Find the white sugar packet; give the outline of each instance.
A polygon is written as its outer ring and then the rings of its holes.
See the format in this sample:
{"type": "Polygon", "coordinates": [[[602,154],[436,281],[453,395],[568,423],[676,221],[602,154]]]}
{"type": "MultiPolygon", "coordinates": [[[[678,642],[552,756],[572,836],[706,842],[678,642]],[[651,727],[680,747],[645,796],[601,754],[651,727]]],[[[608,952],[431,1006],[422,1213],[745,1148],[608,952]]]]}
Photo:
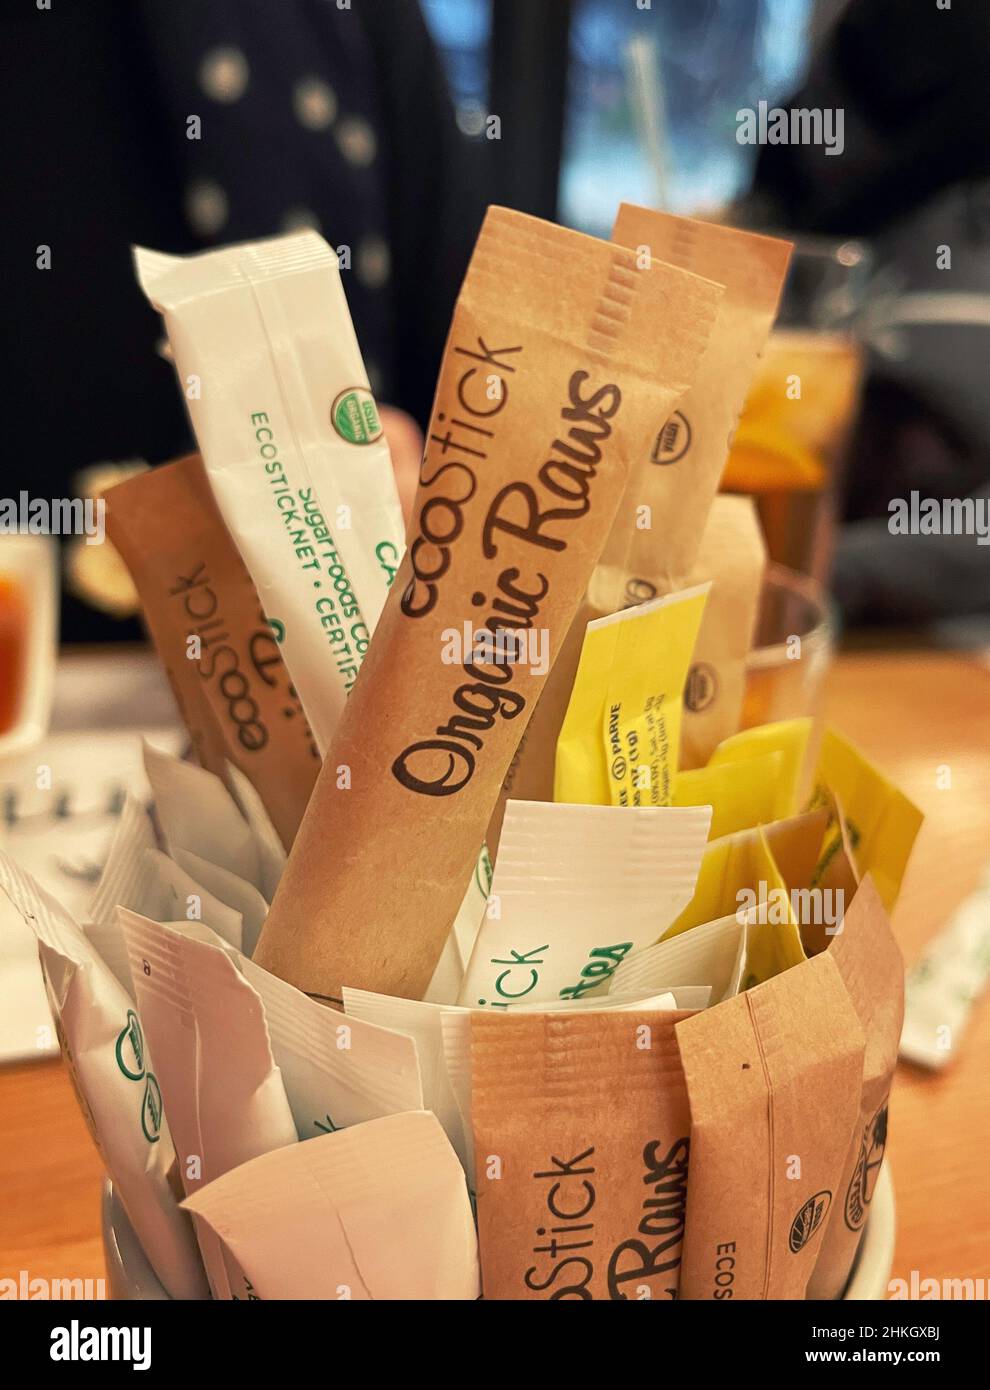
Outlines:
{"type": "Polygon", "coordinates": [[[175,1299],[207,1298],[208,1289],[191,1224],[178,1205],[173,1180],[175,1153],[163,1115],[160,1089],[138,1017],[124,988],[82,931],[63,909],[5,855],[0,854],[0,886],[37,937],[42,968],[63,1051],[84,1115],[125,1211],[148,1259],[166,1291],[175,1299]]]}
{"type": "Polygon", "coordinates": [[[168,924],[168,929],[200,942],[221,948],[261,999],[272,1056],[280,1072],[300,1141],[390,1114],[423,1107],[423,1093],[416,1046],[412,1039],[395,1031],[331,1010],[263,969],[199,922],[179,921],[168,924]]]}
{"type": "Polygon", "coordinates": [[[248,955],[253,951],[270,905],[254,885],[231,871],[211,863],[192,851],[176,847],[172,854],[174,861],[217,899],[239,915],[242,923],[241,949],[248,955]]]}
{"type": "Polygon", "coordinates": [[[143,290],[163,315],[181,384],[197,383],[197,390],[183,390],[207,473],[226,523],[251,574],[321,752],[325,752],[376,625],[404,548],[404,527],[389,454],[343,292],[336,252],[315,232],[307,231],[180,258],[135,247],[135,265],[143,290]]]}
{"type": "Polygon", "coordinates": [[[642,808],[508,801],[489,903],[457,1002],[471,1007],[510,1008],[522,1002],[581,998],[604,985],[625,957],[657,940],[692,898],[709,831],[711,807],[642,808]]]}
{"type": "Polygon", "coordinates": [[[746,929],[745,914],[734,914],[692,928],[668,939],[649,946],[625,959],[612,975],[607,998],[624,999],[639,996],[652,989],[674,989],[681,998],[683,988],[702,985],[710,988],[711,1002],[718,1003],[738,993],[745,973],[746,953],[746,929]]]}
{"type": "Polygon", "coordinates": [[[611,991],[605,994],[594,994],[578,1000],[562,1000],[518,1006],[517,1012],[549,1013],[579,1011],[630,1011],[641,1009],[696,1011],[708,1007],[712,992],[710,986],[676,986],[658,993],[623,993],[614,997],[611,991]]]}
{"type": "Polygon", "coordinates": [[[158,922],[168,922],[182,919],[202,922],[230,945],[240,950],[243,945],[243,921],[240,913],[210,892],[179,865],[159,849],[146,849],[143,856],[148,891],[146,899],[154,910],[146,910],[136,904],[122,904],[158,922]]]}
{"type": "Polygon", "coordinates": [[[255,834],[220,778],[200,766],[167,755],[144,742],[144,767],[153,792],[155,814],[170,856],[175,858],[177,849],[187,850],[251,883],[264,895],[265,886],[260,854],[255,834]]]}
{"type": "Polygon", "coordinates": [[[422,1110],[384,1117],[256,1158],[194,1194],[185,1204],[210,1226],[222,1244],[232,1270],[232,1296],[252,1299],[350,1301],[430,1301],[475,1300],[480,1294],[477,1236],[463,1174],[435,1116],[422,1110]]]}
{"type": "MultiPolygon", "coordinates": [[[[261,999],[224,950],[163,923],[156,923],[124,908],[118,910],[127,945],[138,1010],[157,1062],[159,1080],[175,1143],[180,1176],[186,1195],[255,1157],[299,1141],[282,1078],[273,1058],[261,999]]],[[[197,1222],[197,1235],[213,1294],[219,1298],[230,1297],[230,1275],[221,1246],[214,1233],[197,1222]]]]}
{"type": "Polygon", "coordinates": [[[444,1056],[441,1020],[448,1006],[352,989],[345,986],[342,992],[345,1015],[350,1018],[395,1031],[414,1041],[418,1058],[424,1108],[435,1113],[466,1171],[468,1159],[458,1107],[447,1072],[444,1056]]]}
{"type": "MultiPolygon", "coordinates": [[[[436,1113],[471,1182],[473,1171],[473,1152],[470,1123],[467,1119],[463,1097],[459,1098],[446,1047],[445,1029],[450,1016],[462,1021],[477,1010],[464,1006],[451,1006],[384,995],[346,987],[342,990],[345,1015],[402,1033],[415,1041],[423,1087],[424,1107],[436,1113]]],[[[595,1000],[551,1001],[546,1010],[554,1012],[595,1007],[599,1010],[678,1007],[676,995],[671,993],[633,1001],[612,1001],[606,996],[595,1000]]],[[[457,1030],[466,1025],[454,1022],[451,1037],[462,1036],[457,1030]]],[[[694,990],[688,997],[696,1000],[708,997],[694,990]]],[[[544,1007],[534,1003],[531,1011],[540,1012],[544,1007]]],[[[459,1065],[457,1052],[452,1055],[455,1068],[459,1065]]]]}
{"type": "Polygon", "coordinates": [[[159,1078],[180,1164],[180,1175],[187,1193],[258,1154],[298,1140],[281,1073],[273,1059],[262,1000],[253,986],[245,980],[226,951],[183,930],[186,924],[157,923],[126,909],[119,909],[142,1023],[156,1057],[159,1078]]]}
{"type": "Polygon", "coordinates": [[[243,938],[241,914],[218,898],[155,846],[154,830],[149,815],[135,799],[127,797],[83,930],[129,995],[134,995],[127,950],[116,908],[124,907],[161,923],[182,917],[203,921],[225,939],[240,949],[243,938]]]}
{"type": "Polygon", "coordinates": [[[953,913],[946,927],[938,933],[907,976],[904,1021],[899,1051],[901,1056],[920,1065],[935,1069],[941,1068],[955,1056],[972,1006],[986,986],[990,968],[990,873],[988,869],[980,886],[953,913]]]}
{"type": "Polygon", "coordinates": [[[239,963],[246,980],[256,989],[263,1002],[275,1058],[282,1073],[300,1139],[400,1112],[425,1108],[416,1044],[408,1037],[391,1030],[329,1009],[244,957],[239,963]]]}
{"type": "Polygon", "coordinates": [[[145,896],[143,855],[146,850],[154,849],[156,842],[152,822],[143,806],[133,796],[127,795],[83,929],[105,963],[128,994],[133,994],[126,948],[115,910],[120,905],[142,911],[145,896]]]}
{"type": "Polygon", "coordinates": [[[232,763],[227,762],[227,784],[235,803],[251,829],[257,847],[260,884],[260,889],[266,899],[271,901],[286,862],[286,851],[258,791],[243,772],[232,763]]]}
{"type": "Polygon", "coordinates": [[[471,879],[424,997],[427,1002],[449,1004],[457,1003],[468,965],[488,904],[492,878],[492,869],[487,847],[483,847],[471,879]]]}
{"type": "MultiPolygon", "coordinates": [[[[273,840],[274,833],[262,808],[255,804],[253,822],[246,819],[233,795],[217,776],[198,766],[167,756],[145,744],[145,769],[154,794],[154,810],[169,856],[207,889],[242,916],[243,949],[250,954],[257,942],[284,859],[273,840]]],[[[241,789],[246,804],[252,804],[242,782],[241,789]]]]}

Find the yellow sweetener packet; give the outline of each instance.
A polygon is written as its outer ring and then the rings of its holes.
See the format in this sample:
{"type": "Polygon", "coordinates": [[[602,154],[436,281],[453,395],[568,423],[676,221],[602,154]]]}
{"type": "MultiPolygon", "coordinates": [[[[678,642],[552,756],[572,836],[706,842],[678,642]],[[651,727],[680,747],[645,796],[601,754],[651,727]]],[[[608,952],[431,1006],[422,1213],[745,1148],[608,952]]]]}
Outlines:
{"type": "Polygon", "coordinates": [[[693,900],[660,939],[665,941],[692,928],[736,914],[747,927],[746,958],[742,988],[749,988],[805,960],[796,904],[800,900],[788,885],[807,882],[825,823],[824,813],[814,812],[722,837],[710,843],[701,864],[693,900]]]}
{"type": "MultiPolygon", "coordinates": [[[[848,846],[859,878],[870,874],[887,911],[891,911],[897,899],[908,859],[924,814],[851,743],[832,729],[826,729],[822,741],[809,808],[839,804],[848,846]]],[[[842,847],[842,830],[833,812],[825,833],[811,886],[817,886],[827,874],[831,860],[842,847]]]]}
{"type": "Polygon", "coordinates": [[[771,886],[766,893],[757,884],[754,900],[745,894],[738,910],[747,924],[746,943],[746,964],[742,986],[743,991],[766,981],[807,959],[793,895],[769,845],[764,827],[757,827],[757,857],[758,868],[767,872],[766,883],[771,886]]]}
{"type": "Polygon", "coordinates": [[[772,819],[778,819],[793,815],[797,808],[797,799],[801,773],[813,722],[810,718],[795,718],[756,726],[742,731],[724,740],[714,749],[708,765],[719,765],[778,751],[782,756],[781,778],[778,788],[778,813],[772,819]]]}
{"type": "Polygon", "coordinates": [[[670,806],[679,750],[683,691],[710,584],[705,583],[610,615],[588,623],[572,693],[556,747],[554,801],[627,806],[670,806]]]}
{"type": "Polygon", "coordinates": [[[761,824],[777,821],[795,813],[801,770],[812,725],[811,719],[791,719],[744,730],[720,742],[713,751],[706,767],[676,773],[672,804],[678,806],[713,805],[712,834],[713,839],[761,824]]]}
{"type": "Polygon", "coordinates": [[[715,839],[777,819],[789,809],[778,810],[780,801],[779,784],[784,760],[782,752],[776,751],[755,757],[678,772],[674,780],[672,804],[679,807],[710,805],[712,809],[711,836],[715,839]]]}

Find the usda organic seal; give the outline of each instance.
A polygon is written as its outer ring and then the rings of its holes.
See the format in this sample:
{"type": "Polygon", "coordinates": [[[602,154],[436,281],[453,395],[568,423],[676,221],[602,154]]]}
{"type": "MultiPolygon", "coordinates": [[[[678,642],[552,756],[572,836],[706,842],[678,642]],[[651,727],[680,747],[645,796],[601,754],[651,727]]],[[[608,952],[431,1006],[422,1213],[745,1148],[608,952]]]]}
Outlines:
{"type": "Polygon", "coordinates": [[[849,1229],[855,1231],[860,1229],[866,1219],[885,1151],[888,1123],[888,1104],[886,1100],[864,1129],[858,1161],[848,1188],[845,1205],[845,1220],[849,1229]]]}
{"type": "Polygon", "coordinates": [[[789,1236],[789,1249],[796,1254],[805,1246],[819,1228],[830,1206],[832,1194],[827,1189],[817,1193],[805,1202],[793,1220],[789,1236]]]}
{"type": "Polygon", "coordinates": [[[331,423],[336,432],[349,443],[364,445],[372,443],[381,437],[383,430],[375,401],[370,391],[363,387],[352,387],[340,393],[334,401],[330,414],[331,423]]]}

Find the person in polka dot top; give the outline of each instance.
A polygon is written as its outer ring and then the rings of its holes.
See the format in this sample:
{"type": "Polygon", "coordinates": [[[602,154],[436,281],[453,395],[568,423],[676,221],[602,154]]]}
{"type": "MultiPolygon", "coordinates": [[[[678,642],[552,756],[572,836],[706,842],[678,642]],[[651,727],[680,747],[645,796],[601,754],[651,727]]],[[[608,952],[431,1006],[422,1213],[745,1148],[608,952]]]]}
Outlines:
{"type": "MultiPolygon", "coordinates": [[[[181,254],[309,225],[340,250],[345,289],[373,389],[387,411],[400,479],[407,497],[452,308],[486,204],[485,142],[468,143],[458,130],[438,59],[416,0],[89,0],[84,7],[53,2],[48,9],[27,4],[6,10],[0,28],[6,52],[19,55],[7,77],[7,268],[3,376],[12,410],[5,495],[70,496],[75,474],[98,463],[171,459],[192,446],[190,431],[169,363],[161,357],[161,323],[140,294],[129,261],[133,242],[181,254]]],[[[136,624],[113,619],[70,593],[64,604],[63,635],[79,641],[138,635],[136,624]]]]}

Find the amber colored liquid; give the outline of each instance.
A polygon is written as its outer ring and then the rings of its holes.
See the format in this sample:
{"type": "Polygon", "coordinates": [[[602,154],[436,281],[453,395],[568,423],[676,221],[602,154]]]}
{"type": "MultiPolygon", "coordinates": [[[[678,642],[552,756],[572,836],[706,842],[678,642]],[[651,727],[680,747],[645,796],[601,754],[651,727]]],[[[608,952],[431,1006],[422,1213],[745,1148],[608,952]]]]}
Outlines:
{"type": "Polygon", "coordinates": [[[791,436],[823,466],[822,485],[815,491],[789,490],[762,494],[757,501],[771,559],[826,583],[831,560],[836,502],[845,462],[845,448],[857,407],[861,372],[861,353],[855,341],[839,334],[780,328],[772,333],[758,368],[741,418],[755,420],[772,435],[791,436]],[[787,383],[800,378],[800,399],[790,398],[787,383]]]}
{"type": "Polygon", "coordinates": [[[6,733],[16,722],[21,702],[25,669],[28,625],[26,597],[20,582],[8,576],[0,576],[0,734],[6,733]]]}

